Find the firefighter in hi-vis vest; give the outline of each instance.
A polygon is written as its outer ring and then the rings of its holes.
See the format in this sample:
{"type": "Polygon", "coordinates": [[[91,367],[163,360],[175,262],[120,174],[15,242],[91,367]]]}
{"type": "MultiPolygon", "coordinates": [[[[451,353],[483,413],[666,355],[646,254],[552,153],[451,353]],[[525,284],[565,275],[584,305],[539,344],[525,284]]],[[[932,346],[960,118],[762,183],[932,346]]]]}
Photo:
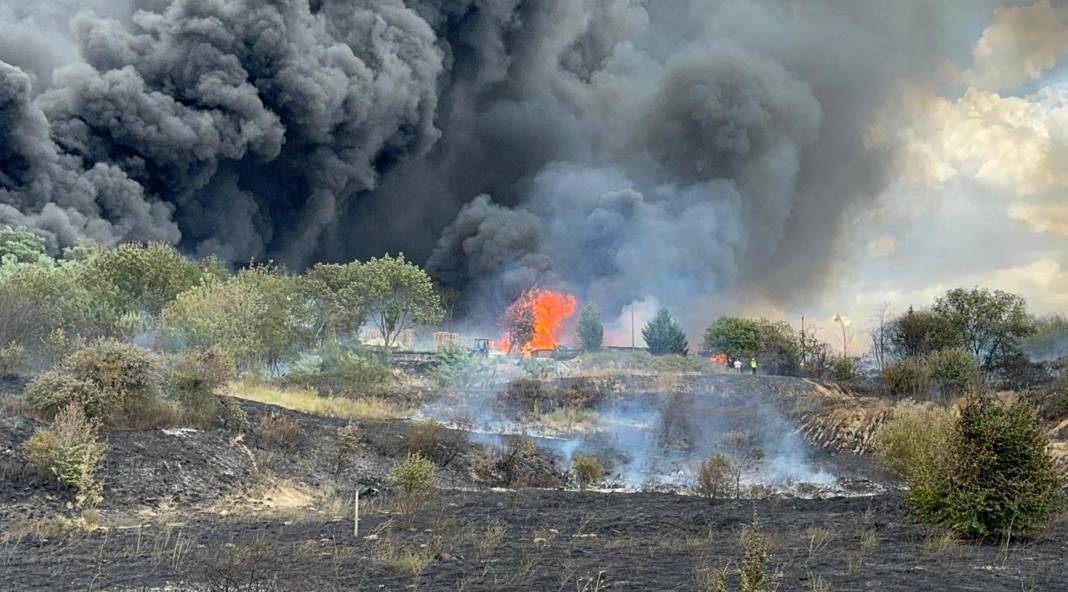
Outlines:
{"type": "Polygon", "coordinates": [[[750,366],[752,374],[755,375],[757,374],[757,370],[758,366],[757,359],[753,357],[750,362],[750,366]]]}

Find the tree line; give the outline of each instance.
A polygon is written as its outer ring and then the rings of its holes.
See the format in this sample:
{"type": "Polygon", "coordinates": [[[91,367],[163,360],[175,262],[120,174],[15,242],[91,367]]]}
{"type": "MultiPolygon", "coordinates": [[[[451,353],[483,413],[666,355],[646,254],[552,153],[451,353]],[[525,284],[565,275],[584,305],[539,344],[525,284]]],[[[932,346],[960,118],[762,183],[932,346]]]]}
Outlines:
{"type": "Polygon", "coordinates": [[[445,314],[430,276],[400,255],[343,263],[320,263],[301,274],[291,274],[270,263],[253,263],[233,273],[214,257],[196,260],[185,257],[171,245],[126,243],[115,246],[79,246],[66,249],[59,258],[46,254],[44,240],[23,227],[0,228],[0,365],[16,364],[18,358],[46,368],[86,343],[101,339],[146,342],[165,350],[218,348],[242,368],[258,370],[295,359],[304,348],[314,348],[356,334],[366,323],[379,330],[387,348],[394,344],[402,332],[416,325],[439,323],[445,314]]]}

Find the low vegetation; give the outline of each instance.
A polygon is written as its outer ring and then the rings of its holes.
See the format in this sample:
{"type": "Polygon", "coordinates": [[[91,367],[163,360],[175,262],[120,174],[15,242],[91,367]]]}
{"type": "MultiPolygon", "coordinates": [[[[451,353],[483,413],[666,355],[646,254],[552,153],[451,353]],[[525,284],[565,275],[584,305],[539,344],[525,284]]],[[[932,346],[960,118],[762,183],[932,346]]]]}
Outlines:
{"type": "Polygon", "coordinates": [[[735,469],[731,462],[724,455],[717,453],[702,462],[698,470],[698,489],[701,495],[709,499],[721,497],[726,493],[727,488],[734,480],[735,469]]]}
{"type": "Polygon", "coordinates": [[[314,389],[279,387],[262,380],[247,379],[230,385],[227,390],[228,394],[240,398],[273,405],[306,413],[348,419],[381,419],[405,417],[411,413],[410,409],[402,407],[381,397],[359,397],[355,398],[322,396],[314,389]]]}
{"type": "Polygon", "coordinates": [[[49,476],[59,484],[73,488],[75,492],[75,505],[80,508],[93,508],[102,500],[102,483],[96,475],[106,450],[106,445],[98,441],[99,422],[87,416],[77,403],[70,403],[56,413],[50,426],[45,429],[38,429],[24,444],[24,452],[27,462],[41,473],[49,476]]]}
{"type": "Polygon", "coordinates": [[[433,479],[436,469],[435,464],[418,452],[408,453],[407,459],[393,469],[392,476],[401,487],[405,494],[411,496],[429,493],[433,488],[433,479]]]}
{"type": "Polygon", "coordinates": [[[572,459],[572,469],[579,485],[580,489],[584,490],[589,486],[603,479],[605,475],[605,469],[601,461],[597,458],[591,455],[581,454],[575,454],[572,459]]]}
{"type": "Polygon", "coordinates": [[[261,438],[275,445],[285,448],[296,448],[305,441],[305,434],[300,422],[283,414],[272,413],[262,416],[256,431],[261,438]]]}
{"type": "Polygon", "coordinates": [[[1045,527],[1064,506],[1060,479],[1048,450],[1048,438],[1035,420],[1033,409],[1024,402],[1005,406],[989,397],[971,396],[965,402],[958,417],[946,410],[911,406],[897,407],[893,419],[879,433],[879,451],[885,467],[904,478],[910,487],[905,496],[921,519],[971,537],[1006,536],[1037,531],[1045,527]]]}

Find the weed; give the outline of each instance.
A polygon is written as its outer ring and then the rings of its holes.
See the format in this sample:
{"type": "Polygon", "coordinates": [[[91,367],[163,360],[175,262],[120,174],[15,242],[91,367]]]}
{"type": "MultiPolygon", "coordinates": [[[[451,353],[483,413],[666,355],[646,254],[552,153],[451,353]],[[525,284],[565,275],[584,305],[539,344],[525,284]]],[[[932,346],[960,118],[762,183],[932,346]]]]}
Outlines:
{"type": "Polygon", "coordinates": [[[379,543],[375,546],[372,556],[372,561],[377,565],[387,570],[412,576],[418,575],[424,572],[433,558],[428,551],[422,548],[405,548],[400,546],[392,540],[387,540],[379,543]]]}
{"type": "Polygon", "coordinates": [[[490,523],[480,535],[477,545],[478,555],[480,560],[485,561],[491,557],[496,548],[503,539],[506,532],[506,527],[501,521],[495,521],[490,523]]]}
{"type": "Polygon", "coordinates": [[[575,454],[572,460],[572,467],[581,490],[585,490],[589,485],[602,479],[605,474],[605,470],[600,460],[593,456],[582,454],[575,454]]]}
{"type": "Polygon", "coordinates": [[[429,492],[433,487],[432,482],[436,467],[433,462],[425,458],[419,452],[409,453],[406,460],[394,468],[392,472],[394,478],[400,485],[406,494],[411,495],[421,494],[429,492]]]}
{"type": "Polygon", "coordinates": [[[357,450],[359,443],[359,433],[356,425],[351,422],[337,429],[335,441],[335,474],[340,474],[346,460],[357,450]]]}
{"type": "Polygon", "coordinates": [[[261,417],[257,431],[260,437],[269,442],[284,448],[295,448],[304,441],[305,435],[300,422],[282,414],[271,413],[261,417]]]}
{"type": "Polygon", "coordinates": [[[24,451],[28,462],[41,472],[52,476],[58,483],[73,487],[76,492],[76,505],[81,508],[95,507],[102,499],[102,483],[95,477],[106,450],[106,445],[97,441],[98,421],[87,418],[80,405],[72,403],[58,411],[49,429],[39,429],[24,443],[24,451]]]}

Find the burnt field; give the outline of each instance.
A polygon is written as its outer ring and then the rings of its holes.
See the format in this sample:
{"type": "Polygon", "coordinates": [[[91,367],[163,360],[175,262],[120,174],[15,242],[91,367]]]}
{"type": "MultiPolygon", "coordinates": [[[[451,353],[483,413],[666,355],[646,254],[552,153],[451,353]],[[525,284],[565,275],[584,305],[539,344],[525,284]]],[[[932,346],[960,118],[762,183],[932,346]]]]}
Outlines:
{"type": "Polygon", "coordinates": [[[442,492],[415,507],[401,507],[382,497],[366,502],[357,539],[348,516],[330,516],[330,508],[305,508],[302,512],[236,516],[209,514],[164,517],[141,526],[78,534],[67,540],[37,540],[30,536],[5,543],[0,554],[3,590],[486,590],[701,590],[699,579],[707,570],[736,565],[741,556],[740,535],[756,515],[770,543],[770,568],[778,581],[777,590],[910,591],[920,590],[1053,591],[1068,589],[1062,561],[1068,549],[1068,524],[1060,522],[1039,538],[984,545],[955,543],[913,522],[896,497],[708,501],[688,496],[648,493],[588,493],[542,490],[503,492],[442,492]]]}
{"type": "Polygon", "coordinates": [[[13,396],[0,409],[0,590],[186,590],[195,592],[381,590],[688,590],[718,592],[714,576],[725,575],[728,590],[738,589],[746,537],[755,528],[765,540],[770,590],[824,592],[856,590],[919,590],[1068,591],[1062,560],[1068,550],[1068,523],[1063,518],[1037,536],[980,543],[962,540],[917,522],[897,488],[878,470],[869,450],[872,432],[886,412],[886,403],[800,380],[774,377],[654,375],[516,383],[514,389],[483,393],[442,393],[418,406],[417,418],[343,420],[235,398],[249,419],[245,428],[128,430],[107,432],[108,453],[101,469],[104,500],[90,512],[71,509],[71,491],[28,469],[19,446],[42,424],[21,412],[13,396]],[[715,500],[698,497],[693,466],[707,454],[722,450],[742,460],[759,448],[761,457],[730,478],[715,500]],[[394,471],[415,450],[436,466],[430,491],[406,492],[394,471]],[[593,454],[604,461],[606,473],[581,491],[568,455],[593,454]],[[353,425],[358,435],[348,455],[340,456],[339,429],[353,425]],[[361,491],[359,534],[353,536],[354,491],[361,491]],[[747,426],[767,426],[741,441],[731,437],[747,426]],[[560,407],[585,412],[560,419],[560,407]]]}

